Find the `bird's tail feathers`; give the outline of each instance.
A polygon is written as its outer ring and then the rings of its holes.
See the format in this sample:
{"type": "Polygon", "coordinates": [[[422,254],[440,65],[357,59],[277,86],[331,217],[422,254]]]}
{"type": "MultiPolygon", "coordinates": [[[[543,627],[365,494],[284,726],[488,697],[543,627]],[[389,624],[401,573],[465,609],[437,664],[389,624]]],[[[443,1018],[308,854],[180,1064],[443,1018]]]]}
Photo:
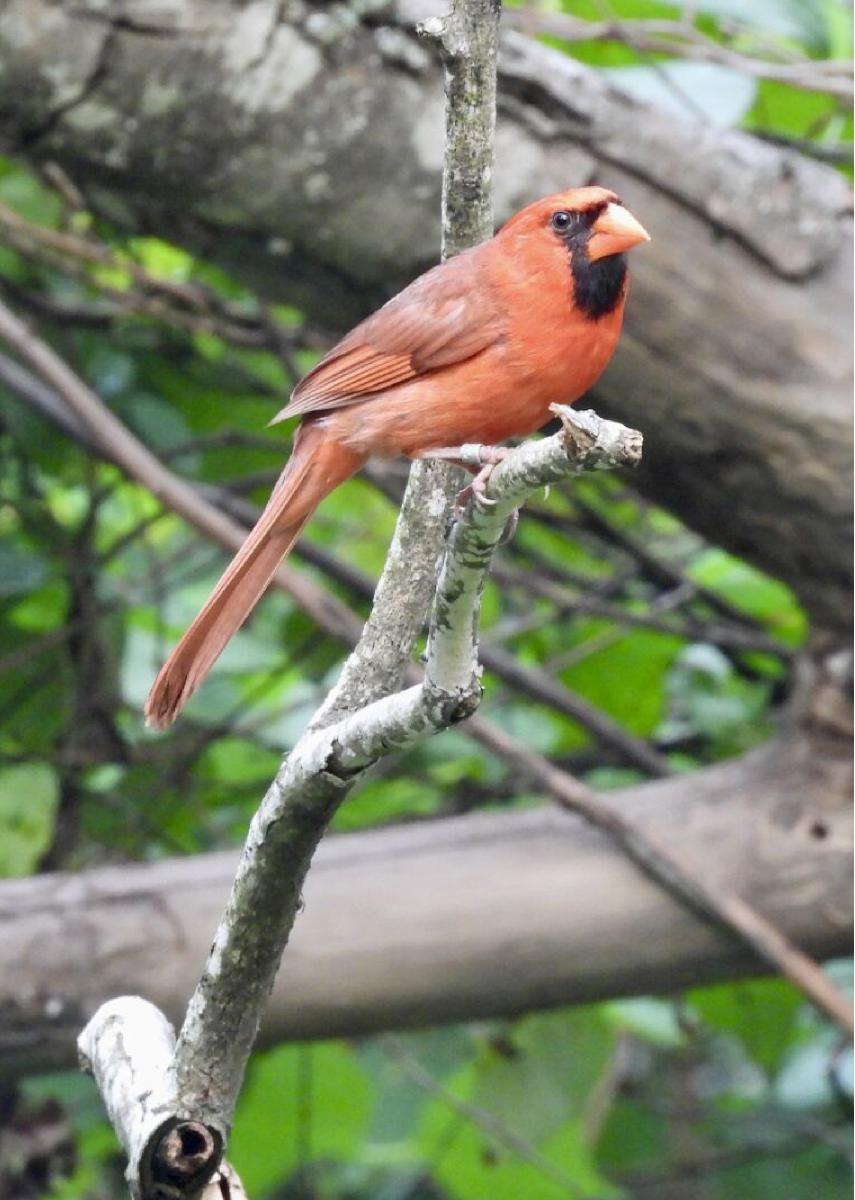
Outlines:
{"type": "Polygon", "coordinates": [[[322,427],[315,424],[299,428],[293,452],[260,518],[221,577],[202,609],[172,652],[154,682],[144,709],[148,725],[162,730],[172,723],[210,670],[232,636],[239,629],[266,590],[284,556],[289,552],[322,499],[359,469],[363,460],[337,443],[325,438],[322,427]]]}

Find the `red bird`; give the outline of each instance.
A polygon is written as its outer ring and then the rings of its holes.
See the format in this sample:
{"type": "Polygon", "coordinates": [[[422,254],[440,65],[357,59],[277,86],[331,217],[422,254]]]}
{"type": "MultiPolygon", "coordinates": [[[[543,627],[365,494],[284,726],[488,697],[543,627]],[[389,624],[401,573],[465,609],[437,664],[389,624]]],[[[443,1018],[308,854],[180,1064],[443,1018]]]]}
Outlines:
{"type": "Polygon", "coordinates": [[[627,289],[626,250],[650,238],[612,191],[586,186],[541,199],[519,212],[490,240],[428,271],[350,332],[299,383],[275,421],[301,416],[291,456],[260,518],[157,677],[145,706],[147,722],[158,729],[170,725],[265,591],[283,556],[287,554],[323,498],[357,471],[372,456],[418,456],[433,449],[475,442],[493,444],[535,431],[549,420],[551,403],[573,403],[594,384],[609,361],[619,338],[627,289]]]}

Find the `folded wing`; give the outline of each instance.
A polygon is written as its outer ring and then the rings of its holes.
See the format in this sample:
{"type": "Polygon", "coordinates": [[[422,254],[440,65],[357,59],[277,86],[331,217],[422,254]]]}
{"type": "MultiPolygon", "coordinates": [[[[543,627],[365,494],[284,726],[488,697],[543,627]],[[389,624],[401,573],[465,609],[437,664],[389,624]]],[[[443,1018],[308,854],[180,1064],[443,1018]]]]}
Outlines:
{"type": "Polygon", "coordinates": [[[350,332],[299,383],[292,394],[290,403],[278,413],[271,424],[294,416],[326,411],[357,403],[374,394],[478,354],[502,336],[503,328],[499,310],[477,261],[482,246],[432,269],[350,332]]]}

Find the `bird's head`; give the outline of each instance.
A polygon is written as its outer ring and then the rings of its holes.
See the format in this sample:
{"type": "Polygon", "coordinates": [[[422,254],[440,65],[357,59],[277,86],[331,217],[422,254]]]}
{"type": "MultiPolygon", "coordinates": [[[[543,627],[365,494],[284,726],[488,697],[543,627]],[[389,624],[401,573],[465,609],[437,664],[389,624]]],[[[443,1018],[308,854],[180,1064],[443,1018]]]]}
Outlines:
{"type": "Polygon", "coordinates": [[[573,298],[576,308],[588,319],[596,321],[617,309],[623,302],[626,292],[626,263],[623,252],[650,239],[646,231],[624,206],[616,193],[600,187],[591,186],[567,190],[537,201],[525,208],[504,225],[497,236],[497,240],[511,239],[518,242],[520,257],[530,265],[539,262],[542,268],[551,269],[548,265],[557,261],[556,256],[569,265],[573,283],[573,298]]]}
{"type": "Polygon", "coordinates": [[[624,206],[615,192],[596,186],[567,189],[526,206],[502,227],[500,235],[526,235],[539,233],[550,236],[558,243],[564,243],[570,251],[581,248],[590,262],[626,251],[639,244],[650,240],[646,231],[624,206]]]}

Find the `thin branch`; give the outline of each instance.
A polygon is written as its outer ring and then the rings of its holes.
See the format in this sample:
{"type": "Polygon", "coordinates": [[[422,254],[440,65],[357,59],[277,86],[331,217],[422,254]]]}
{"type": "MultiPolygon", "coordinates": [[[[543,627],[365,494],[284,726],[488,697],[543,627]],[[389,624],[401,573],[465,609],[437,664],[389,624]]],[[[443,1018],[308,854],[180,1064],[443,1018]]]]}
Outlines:
{"type": "Polygon", "coordinates": [[[638,825],[624,817],[615,807],[572,776],[495,727],[481,721],[480,740],[527,778],[544,789],[559,806],[584,818],[611,837],[640,868],[701,916],[742,940],[760,958],[791,981],[824,1013],[851,1035],[855,1030],[851,1002],[812,959],[801,951],[771,923],[739,896],[716,887],[696,865],[686,862],[665,843],[641,831],[638,825]]]}
{"type": "Polygon", "coordinates": [[[401,1038],[386,1034],[381,1041],[382,1047],[411,1081],[421,1090],[439,1100],[453,1112],[479,1129],[499,1149],[510,1153],[528,1164],[556,1183],[571,1197],[581,1197],[583,1193],[570,1176],[555,1162],[490,1111],[456,1095],[435,1078],[409,1051],[401,1038]]]}
{"type": "Polygon", "coordinates": [[[226,1130],[255,1032],[300,903],[300,892],[311,857],[335,810],[368,768],[390,752],[408,748],[472,714],[481,697],[477,663],[477,617],[484,580],[509,514],[530,494],[570,473],[605,465],[633,464],[640,453],[640,435],[590,414],[561,409],[565,429],[554,437],[523,445],[495,470],[489,484],[490,505],[473,502],[452,531],[430,623],[424,682],[403,692],[380,699],[328,727],[312,726],[285,761],[253,820],[226,912],[221,923],[205,973],[189,1005],[175,1056],[179,1093],[186,1108],[217,1129],[226,1130]]]}
{"type": "Polygon", "coordinates": [[[636,50],[720,65],[758,79],[771,80],[849,100],[853,97],[852,60],[817,60],[804,58],[785,62],[750,56],[710,37],[689,22],[668,20],[619,20],[589,21],[566,14],[525,7],[507,10],[505,20],[508,25],[529,34],[547,34],[568,42],[609,41],[621,42],[636,50]]]}
{"type": "MultiPolygon", "coordinates": [[[[442,462],[423,460],[412,464],[399,515],[370,614],[358,643],[312,724],[319,727],[399,687],[432,600],[451,503],[461,484],[461,471],[442,462]]],[[[435,40],[445,66],[446,126],[441,218],[442,230],[441,253],[443,260],[488,238],[493,234],[492,170],[496,104],[496,70],[500,0],[454,0],[449,15],[429,19],[419,32],[435,40]]]]}

